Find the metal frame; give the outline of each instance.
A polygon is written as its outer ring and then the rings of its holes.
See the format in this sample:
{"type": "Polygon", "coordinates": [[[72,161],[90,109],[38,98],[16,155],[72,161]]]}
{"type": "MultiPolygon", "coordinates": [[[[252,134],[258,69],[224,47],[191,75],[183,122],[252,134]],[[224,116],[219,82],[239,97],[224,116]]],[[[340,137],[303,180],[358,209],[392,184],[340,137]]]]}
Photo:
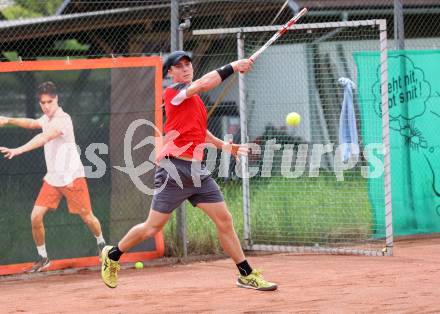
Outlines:
{"type": "MultiPolygon", "coordinates": [[[[298,29],[337,28],[340,27],[351,27],[374,26],[379,26],[382,22],[386,24],[386,20],[363,20],[361,21],[353,21],[331,22],[320,23],[298,24],[293,25],[289,30],[290,31],[298,29]]],[[[242,28],[224,28],[214,29],[194,30],[192,35],[211,35],[244,33],[253,32],[278,31],[283,25],[275,25],[273,26],[244,27],[242,28]]]]}
{"type": "MultiPolygon", "coordinates": [[[[384,181],[385,203],[385,246],[382,251],[347,248],[339,248],[317,247],[274,245],[253,244],[251,236],[250,214],[251,210],[249,196],[249,179],[247,158],[242,158],[242,162],[243,180],[242,179],[243,193],[244,237],[244,248],[250,250],[267,250],[283,252],[314,253],[343,254],[352,254],[374,256],[393,256],[393,236],[391,190],[391,176],[390,153],[388,95],[388,75],[387,52],[387,37],[386,20],[382,19],[374,20],[349,21],[321,23],[299,24],[293,26],[290,31],[297,29],[312,29],[377,26],[379,30],[380,52],[381,82],[382,118],[382,140],[384,147],[384,181]]],[[[252,32],[278,31],[281,25],[276,26],[249,27],[237,28],[229,28],[194,30],[192,35],[201,36],[206,35],[237,34],[237,41],[238,57],[243,58],[245,54],[244,51],[244,34],[252,32]]],[[[244,76],[239,73],[239,99],[241,134],[241,140],[243,144],[247,141],[247,111],[244,76]]]]}
{"type": "Polygon", "coordinates": [[[392,256],[393,254],[393,237],[392,214],[392,205],[391,182],[391,170],[390,149],[389,128],[388,85],[388,74],[387,51],[387,39],[386,20],[379,20],[380,44],[381,83],[382,114],[382,139],[384,147],[384,181],[385,203],[386,243],[386,251],[387,255],[392,256]]]}
{"type": "MultiPolygon", "coordinates": [[[[241,159],[242,178],[243,208],[244,230],[243,238],[245,247],[252,246],[251,239],[250,204],[250,199],[248,159],[246,156],[242,156],[241,159]]],[[[245,82],[243,73],[239,73],[239,107],[240,121],[241,139],[241,143],[244,144],[248,142],[247,108],[246,103],[245,82]]],[[[238,59],[241,59],[245,57],[244,48],[244,34],[240,32],[241,33],[237,33],[237,49],[238,59]]]]}

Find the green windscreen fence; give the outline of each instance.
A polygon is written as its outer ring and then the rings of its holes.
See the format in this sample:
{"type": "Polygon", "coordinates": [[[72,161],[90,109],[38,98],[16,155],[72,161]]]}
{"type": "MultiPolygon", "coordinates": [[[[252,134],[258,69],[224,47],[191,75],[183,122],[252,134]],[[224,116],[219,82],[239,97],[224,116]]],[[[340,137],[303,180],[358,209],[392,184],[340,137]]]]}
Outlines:
{"type": "MultiPolygon", "coordinates": [[[[439,232],[440,228],[440,78],[440,50],[418,50],[416,51],[390,51],[388,55],[388,88],[392,189],[393,223],[395,235],[406,235],[439,232]]],[[[363,123],[361,128],[364,145],[383,142],[378,136],[382,134],[381,109],[381,92],[380,83],[381,77],[379,52],[358,52],[354,54],[357,67],[357,75],[360,110],[363,123]]],[[[372,198],[371,202],[376,220],[384,221],[384,204],[372,198]]],[[[369,178],[369,192],[383,188],[383,174],[375,178],[369,178]]]]}
{"type": "MultiPolygon", "coordinates": [[[[148,214],[151,198],[143,187],[153,188],[154,169],[140,173],[133,168],[148,160],[155,145],[145,145],[133,150],[134,145],[149,137],[154,138],[156,113],[159,108],[157,101],[162,87],[158,88],[157,65],[139,62],[131,66],[115,59],[108,62],[108,69],[101,59],[102,69],[88,61],[94,68],[68,69],[75,65],[75,59],[63,70],[61,60],[55,70],[37,70],[0,73],[0,115],[11,117],[38,117],[42,114],[36,96],[36,88],[40,82],[53,81],[57,86],[60,105],[72,118],[76,140],[87,178],[93,211],[101,223],[104,236],[108,243],[116,243],[132,226],[145,220],[148,214]],[[130,130],[130,139],[126,139],[127,131],[135,121],[145,121],[130,130]]],[[[43,149],[38,149],[9,160],[0,157],[0,266],[33,261],[37,256],[31,230],[31,211],[42,184],[46,169],[43,149]]],[[[46,215],[44,221],[46,229],[46,245],[49,258],[53,260],[93,256],[97,256],[96,240],[79,216],[69,214],[64,199],[57,210],[46,215]]],[[[0,146],[14,148],[24,144],[41,131],[8,126],[0,129],[0,146]]],[[[141,252],[158,252],[157,241],[150,239],[133,250],[141,252]]]]}

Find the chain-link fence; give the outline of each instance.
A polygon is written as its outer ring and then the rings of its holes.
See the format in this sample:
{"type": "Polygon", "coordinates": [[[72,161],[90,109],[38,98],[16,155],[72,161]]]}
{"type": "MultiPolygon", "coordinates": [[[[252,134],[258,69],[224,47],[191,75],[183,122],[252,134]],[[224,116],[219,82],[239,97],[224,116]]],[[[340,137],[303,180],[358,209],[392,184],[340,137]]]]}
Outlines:
{"type": "MultiPolygon", "coordinates": [[[[178,25],[188,19],[191,23],[184,33],[184,47],[198,56],[202,56],[207,52],[228,49],[227,45],[220,42],[210,44],[191,35],[191,30],[221,28],[276,25],[283,24],[301,7],[308,7],[311,12],[303,19],[303,23],[369,19],[386,19],[390,38],[394,38],[395,26],[404,23],[400,30],[396,32],[407,48],[432,48],[438,46],[435,39],[440,31],[437,21],[440,12],[438,1],[426,0],[388,0],[384,1],[368,0],[356,3],[342,0],[320,1],[237,1],[195,1],[191,0],[169,1],[137,0],[129,1],[121,0],[115,1],[65,0],[57,10],[56,15],[37,18],[0,22],[2,58],[12,60],[20,58],[24,60],[45,57],[66,57],[123,55],[156,54],[169,52],[171,44],[171,34],[179,31],[171,32],[171,24],[178,25]],[[171,4],[174,2],[178,4],[179,13],[176,24],[171,19],[171,4]],[[395,3],[402,3],[403,9],[399,10],[395,3]]],[[[197,66],[199,75],[208,69],[197,66]]],[[[390,47],[397,46],[396,42],[390,41],[390,47]]]]}
{"type": "MultiPolygon", "coordinates": [[[[281,25],[302,7],[309,7],[309,14],[299,23],[308,23],[353,20],[386,19],[390,49],[438,49],[440,45],[440,2],[432,0],[368,0],[357,2],[342,0],[279,1],[199,0],[132,0],[99,1],[93,0],[64,0],[54,14],[31,19],[0,21],[0,38],[1,62],[49,59],[68,59],[152,55],[164,55],[180,45],[175,42],[182,33],[183,48],[191,52],[196,79],[205,73],[237,58],[237,37],[233,34],[218,36],[194,36],[192,31],[203,29],[281,25]],[[171,11],[173,7],[178,8],[177,15],[171,11]]],[[[203,95],[209,115],[209,129],[221,139],[227,134],[232,134],[234,141],[240,141],[240,128],[237,79],[232,77],[218,88],[203,95]]],[[[13,73],[1,83],[4,90],[0,104],[0,115],[36,118],[40,115],[34,92],[37,85],[44,78],[29,72],[13,73]]],[[[218,252],[215,230],[207,218],[196,209],[188,209],[189,253],[218,252]]],[[[218,178],[227,202],[234,216],[237,230],[241,237],[243,229],[241,180],[234,175],[218,178]]],[[[94,76],[84,72],[75,81],[79,90],[93,89],[86,94],[91,102],[85,107],[93,110],[98,122],[106,120],[104,102],[99,99],[112,92],[90,78],[94,76]]],[[[15,181],[6,176],[1,192],[27,187],[27,195],[37,196],[38,188],[35,180],[15,181]]],[[[75,92],[63,97],[65,110],[79,119],[86,109],[76,106],[77,98],[75,92]]],[[[29,172],[42,176],[42,156],[35,158],[30,157],[25,167],[30,167],[29,172]],[[37,167],[40,171],[34,171],[32,167],[37,167]]],[[[175,223],[173,219],[166,229],[169,253],[173,254],[175,246],[175,223]]],[[[22,210],[17,214],[23,229],[28,223],[29,212],[24,209],[32,207],[30,197],[27,203],[19,206],[22,210]]],[[[96,134],[91,134],[90,128],[77,127],[76,132],[80,146],[96,134]]],[[[252,49],[265,42],[270,34],[266,33],[252,39],[252,49]]],[[[11,165],[2,167],[2,173],[9,173],[11,165]]],[[[265,136],[265,125],[262,130],[254,138],[265,136]]],[[[274,86],[273,80],[268,80],[265,84],[274,86]]],[[[92,186],[91,194],[100,194],[92,186]]],[[[109,198],[103,210],[111,206],[109,198]]],[[[24,173],[28,173],[26,169],[16,165],[24,173]]],[[[0,133],[3,141],[7,133],[0,133]]],[[[11,202],[16,201],[20,197],[12,197],[11,202]]],[[[219,177],[217,168],[213,176],[219,177]]],[[[15,129],[6,132],[20,132],[15,129]]],[[[23,135],[25,141],[30,135],[23,135]]],[[[131,186],[127,184],[126,189],[131,190],[131,186]]],[[[333,96],[339,100],[340,94],[333,96]]],[[[321,69],[320,75],[327,69],[321,69]]],[[[100,136],[107,136],[104,131],[100,136]]],[[[98,181],[96,187],[102,186],[98,181]]]]}

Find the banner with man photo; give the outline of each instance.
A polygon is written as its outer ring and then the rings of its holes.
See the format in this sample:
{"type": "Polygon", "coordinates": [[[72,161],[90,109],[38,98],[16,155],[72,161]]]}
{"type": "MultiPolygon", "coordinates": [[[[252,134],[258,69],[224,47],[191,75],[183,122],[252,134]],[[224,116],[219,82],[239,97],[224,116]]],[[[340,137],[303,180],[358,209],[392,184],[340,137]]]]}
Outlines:
{"type": "MultiPolygon", "coordinates": [[[[132,57],[128,58],[113,58],[62,60],[44,60],[20,62],[5,62],[0,71],[0,89],[2,97],[0,104],[0,116],[26,118],[32,121],[42,116],[41,100],[36,97],[38,83],[50,81],[56,83],[60,108],[71,117],[79,156],[83,165],[93,212],[101,223],[102,233],[108,244],[115,244],[133,224],[145,221],[150,207],[154,182],[155,141],[162,128],[162,88],[161,61],[159,57],[132,57]]],[[[0,244],[0,275],[31,271],[32,262],[41,256],[34,242],[31,213],[47,170],[44,149],[38,148],[11,159],[0,157],[0,199],[2,240],[0,244]]],[[[93,235],[78,216],[69,214],[69,203],[63,200],[60,204],[52,204],[44,219],[45,230],[43,243],[47,246],[47,258],[51,261],[46,270],[55,270],[73,267],[87,267],[99,264],[97,245],[93,235]]],[[[30,130],[9,123],[0,129],[0,146],[8,148],[20,147],[42,132],[41,128],[30,130]]],[[[122,261],[139,261],[164,256],[164,238],[160,233],[154,237],[142,242],[123,257],[122,261]]],[[[71,167],[70,154],[59,153],[55,159],[60,173],[66,174],[64,166],[71,167]]]]}

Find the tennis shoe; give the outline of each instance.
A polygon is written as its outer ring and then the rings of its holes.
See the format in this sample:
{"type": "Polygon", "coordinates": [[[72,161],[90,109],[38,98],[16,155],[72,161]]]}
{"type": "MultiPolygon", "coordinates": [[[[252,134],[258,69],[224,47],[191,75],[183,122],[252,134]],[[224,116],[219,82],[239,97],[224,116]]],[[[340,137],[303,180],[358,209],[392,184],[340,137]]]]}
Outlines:
{"type": "Polygon", "coordinates": [[[252,289],[262,291],[273,291],[277,289],[277,285],[274,283],[269,282],[265,280],[262,276],[262,271],[258,270],[253,270],[252,273],[247,276],[242,276],[241,274],[238,278],[237,283],[236,283],[238,287],[252,289]]]}
{"type": "Polygon", "coordinates": [[[29,273],[33,273],[45,271],[50,265],[50,260],[46,257],[39,256],[39,258],[33,265],[30,269],[25,272],[29,273]]]}
{"type": "Polygon", "coordinates": [[[112,249],[112,246],[105,246],[102,251],[101,256],[102,261],[101,270],[101,275],[102,279],[107,286],[111,288],[116,288],[118,284],[118,273],[120,269],[119,261],[115,261],[111,260],[108,256],[108,252],[112,249]]]}

